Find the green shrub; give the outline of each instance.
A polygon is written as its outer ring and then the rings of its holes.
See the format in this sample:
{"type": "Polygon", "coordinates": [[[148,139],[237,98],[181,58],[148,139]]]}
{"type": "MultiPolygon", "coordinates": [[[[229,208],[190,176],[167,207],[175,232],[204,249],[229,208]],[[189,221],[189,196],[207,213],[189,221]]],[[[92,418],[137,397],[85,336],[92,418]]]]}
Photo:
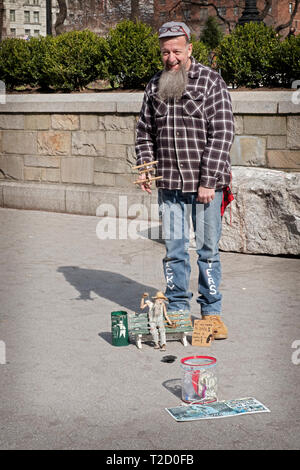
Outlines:
{"type": "Polygon", "coordinates": [[[40,87],[44,89],[49,87],[51,84],[43,72],[45,57],[48,50],[51,46],[51,44],[54,40],[53,36],[49,36],[43,37],[41,36],[37,38],[31,38],[28,42],[28,47],[30,52],[31,60],[31,66],[30,75],[28,83],[32,86],[36,86],[40,87]]]}
{"type": "Polygon", "coordinates": [[[223,38],[223,33],[215,17],[209,16],[207,20],[206,21],[203,31],[200,38],[203,43],[211,50],[214,50],[221,42],[223,38]]]}
{"type": "Polygon", "coordinates": [[[278,80],[282,86],[289,87],[294,80],[300,79],[300,35],[296,36],[291,36],[280,43],[280,49],[278,54],[274,58],[274,66],[278,73],[277,76],[278,80]]]}
{"type": "MultiPolygon", "coordinates": [[[[120,86],[124,88],[144,88],[152,76],[163,67],[157,34],[153,34],[150,27],[140,22],[136,23],[126,20],[110,30],[107,40],[89,31],[76,31],[65,33],[54,38],[50,36],[35,38],[28,40],[11,38],[0,41],[0,79],[5,82],[7,89],[11,89],[21,85],[28,85],[67,91],[79,90],[93,80],[109,78],[113,86],[120,86]]],[[[280,41],[273,29],[262,24],[251,23],[236,27],[233,33],[225,37],[216,50],[217,58],[216,66],[221,69],[223,77],[228,84],[232,83],[235,87],[242,86],[252,87],[265,86],[290,86],[292,81],[299,79],[300,63],[300,36],[293,37],[280,41]]],[[[209,50],[203,42],[192,38],[194,58],[205,66],[209,65],[209,50]]]]}
{"type": "Polygon", "coordinates": [[[217,49],[217,66],[221,68],[223,77],[228,84],[231,83],[235,86],[245,86],[249,87],[268,86],[276,81],[276,70],[274,66],[274,60],[280,48],[280,41],[272,27],[265,26],[264,23],[249,23],[242,26],[237,26],[231,34],[225,37],[217,49]]]}
{"type": "Polygon", "coordinates": [[[0,42],[0,78],[5,84],[7,89],[13,89],[14,87],[29,83],[31,80],[31,54],[28,42],[22,39],[12,38],[7,38],[0,42]]]}
{"type": "Polygon", "coordinates": [[[157,34],[153,34],[150,27],[140,22],[134,22],[126,20],[118,24],[115,28],[110,30],[108,37],[108,41],[111,56],[109,68],[110,79],[112,86],[127,88],[143,88],[157,71],[162,68],[158,38],[157,34]]]}
{"type": "Polygon", "coordinates": [[[210,65],[209,58],[209,52],[206,46],[203,42],[195,40],[196,39],[192,38],[192,42],[193,46],[192,54],[195,59],[203,65],[207,66],[210,65]]]}
{"type": "Polygon", "coordinates": [[[79,90],[95,79],[105,79],[108,75],[107,69],[109,60],[109,49],[105,39],[96,35],[97,34],[87,31],[74,31],[65,33],[58,36],[49,42],[45,51],[44,60],[42,65],[41,76],[42,82],[55,90],[71,91],[79,90]]]}

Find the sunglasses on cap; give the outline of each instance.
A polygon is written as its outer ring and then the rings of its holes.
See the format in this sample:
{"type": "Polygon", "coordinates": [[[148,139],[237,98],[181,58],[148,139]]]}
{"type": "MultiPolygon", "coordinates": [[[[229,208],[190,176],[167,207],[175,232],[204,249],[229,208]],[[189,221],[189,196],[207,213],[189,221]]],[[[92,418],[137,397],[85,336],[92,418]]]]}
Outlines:
{"type": "Polygon", "coordinates": [[[175,33],[182,32],[186,37],[188,41],[189,39],[188,34],[186,33],[184,29],[181,25],[176,25],[178,26],[165,27],[161,27],[159,30],[159,34],[162,34],[169,31],[172,32],[177,32],[175,33]]]}

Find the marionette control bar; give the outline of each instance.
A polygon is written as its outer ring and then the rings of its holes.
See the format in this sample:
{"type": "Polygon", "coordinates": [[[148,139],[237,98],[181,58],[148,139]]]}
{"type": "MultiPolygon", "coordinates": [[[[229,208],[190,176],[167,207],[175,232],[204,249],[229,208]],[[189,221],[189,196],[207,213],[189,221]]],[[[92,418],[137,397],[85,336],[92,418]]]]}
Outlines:
{"type": "Polygon", "coordinates": [[[139,165],[132,167],[133,171],[134,170],[138,169],[140,174],[145,174],[146,177],[144,179],[140,179],[133,182],[133,184],[137,184],[141,185],[146,183],[151,185],[152,181],[162,179],[162,176],[153,176],[153,174],[152,174],[155,170],[155,165],[159,162],[157,161],[153,161],[151,162],[150,162],[139,165]]]}

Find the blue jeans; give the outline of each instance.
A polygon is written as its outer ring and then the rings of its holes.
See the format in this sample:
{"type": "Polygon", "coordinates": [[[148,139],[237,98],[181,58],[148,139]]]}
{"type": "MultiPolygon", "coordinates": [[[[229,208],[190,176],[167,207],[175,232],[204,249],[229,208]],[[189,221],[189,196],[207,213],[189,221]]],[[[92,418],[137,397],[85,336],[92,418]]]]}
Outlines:
{"type": "Polygon", "coordinates": [[[190,301],[193,295],[189,288],[191,270],[189,253],[190,221],[192,221],[196,237],[196,248],[198,259],[199,276],[198,281],[198,296],[197,301],[200,305],[202,315],[220,315],[222,295],[219,291],[219,286],[221,279],[221,266],[218,246],[221,235],[221,207],[223,191],[217,190],[213,201],[208,204],[203,204],[196,201],[197,193],[183,193],[179,190],[171,190],[159,189],[158,196],[159,209],[162,218],[163,234],[165,241],[166,255],[163,261],[163,265],[166,282],[166,290],[165,294],[169,301],[168,311],[183,310],[190,310],[190,301]]]}

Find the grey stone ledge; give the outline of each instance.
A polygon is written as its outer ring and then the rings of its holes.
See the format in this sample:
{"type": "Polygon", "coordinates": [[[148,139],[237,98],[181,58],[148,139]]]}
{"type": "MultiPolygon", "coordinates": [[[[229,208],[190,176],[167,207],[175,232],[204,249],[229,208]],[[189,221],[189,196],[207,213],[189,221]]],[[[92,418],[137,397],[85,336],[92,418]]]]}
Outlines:
{"type": "Polygon", "coordinates": [[[90,113],[117,113],[117,107],[122,108],[126,107],[126,112],[139,112],[136,109],[138,104],[140,109],[143,93],[107,93],[99,94],[83,93],[81,94],[61,94],[11,95],[6,95],[6,103],[0,105],[0,113],[90,113]]]}
{"type": "Polygon", "coordinates": [[[284,114],[291,111],[286,111],[286,110],[291,108],[293,90],[289,91],[240,91],[234,91],[230,93],[232,98],[233,112],[236,114],[284,114]],[[280,107],[284,104],[284,108],[280,107]],[[283,108],[285,111],[281,111],[283,108]]]}
{"type": "Polygon", "coordinates": [[[294,103],[290,101],[288,102],[280,102],[279,104],[278,113],[281,114],[300,114],[300,94],[299,97],[299,104],[294,103]]]}
{"type": "Polygon", "coordinates": [[[116,215],[121,216],[122,197],[125,196],[127,205],[140,204],[149,208],[150,214],[150,204],[157,204],[157,191],[153,190],[151,197],[135,187],[131,188],[106,187],[76,184],[45,183],[31,182],[12,182],[4,180],[0,180],[0,207],[58,212],[71,213],[85,215],[97,215],[97,210],[100,204],[112,204],[116,209],[116,215]]]}
{"type": "MultiPolygon", "coordinates": [[[[120,113],[135,114],[139,113],[141,107],[143,96],[143,91],[135,93],[96,93],[66,94],[6,95],[6,103],[0,105],[0,113],[90,113],[120,113]]],[[[234,114],[281,114],[300,113],[300,104],[293,104],[292,97],[295,90],[289,91],[230,91],[233,105],[234,114]]]]}

